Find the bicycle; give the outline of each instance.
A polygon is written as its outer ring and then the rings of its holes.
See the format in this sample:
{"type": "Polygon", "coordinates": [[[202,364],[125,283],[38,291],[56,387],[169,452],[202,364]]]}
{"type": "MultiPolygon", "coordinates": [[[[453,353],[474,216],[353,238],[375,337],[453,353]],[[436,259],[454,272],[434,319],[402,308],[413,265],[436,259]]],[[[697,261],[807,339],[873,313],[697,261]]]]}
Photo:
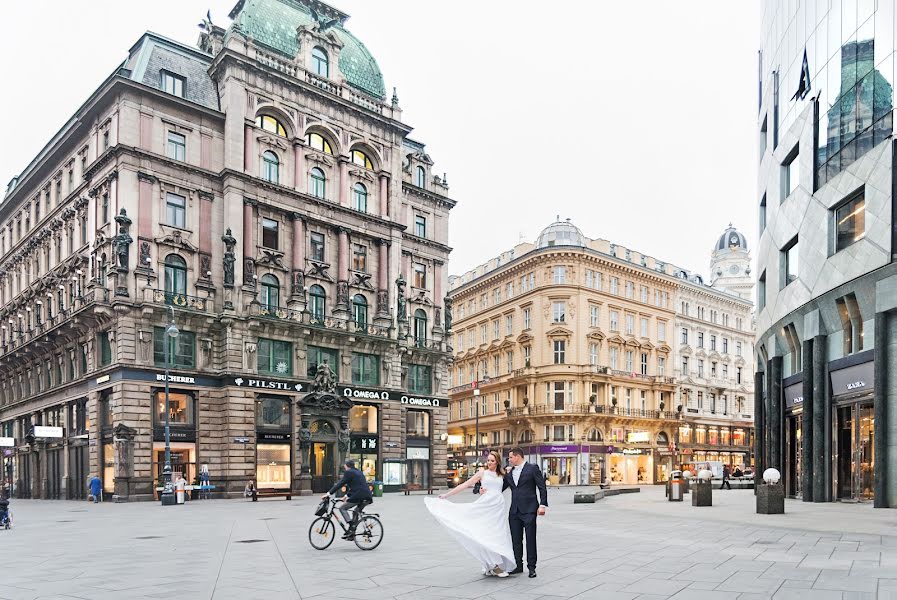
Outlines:
{"type": "MultiPolygon", "coordinates": [[[[337,500],[332,498],[328,498],[326,512],[312,522],[309,531],[309,540],[312,547],[318,550],[325,550],[331,545],[336,536],[336,522],[345,534],[349,533],[349,529],[335,509],[337,500]]],[[[361,514],[352,539],[359,549],[367,551],[375,549],[381,543],[384,530],[378,514],[361,514]]]]}

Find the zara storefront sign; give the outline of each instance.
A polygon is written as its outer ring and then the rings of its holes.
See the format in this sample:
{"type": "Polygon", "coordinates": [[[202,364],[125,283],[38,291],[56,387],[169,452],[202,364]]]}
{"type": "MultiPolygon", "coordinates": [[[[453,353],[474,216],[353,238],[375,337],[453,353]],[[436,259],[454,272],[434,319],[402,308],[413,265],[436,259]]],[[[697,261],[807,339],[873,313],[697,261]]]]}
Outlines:
{"type": "Polygon", "coordinates": [[[803,382],[798,382],[798,383],[787,386],[784,390],[785,401],[787,410],[793,409],[799,407],[803,404],[803,382]]]}
{"type": "Polygon", "coordinates": [[[255,389],[281,391],[294,392],[301,392],[304,388],[303,384],[298,382],[263,378],[259,378],[256,376],[237,376],[230,379],[229,384],[235,386],[255,389]]]}
{"type": "Polygon", "coordinates": [[[830,372],[832,391],[832,396],[838,396],[850,394],[856,394],[871,393],[874,388],[874,363],[871,361],[850,366],[830,372]]]}
{"type": "Polygon", "coordinates": [[[63,438],[63,427],[43,426],[34,426],[33,433],[35,438],[63,438]]]}
{"type": "Polygon", "coordinates": [[[437,398],[413,396],[399,392],[379,389],[361,388],[349,386],[341,386],[337,388],[342,391],[342,396],[355,400],[367,400],[398,401],[402,404],[411,406],[420,407],[438,408],[446,406],[447,400],[437,398]]]}

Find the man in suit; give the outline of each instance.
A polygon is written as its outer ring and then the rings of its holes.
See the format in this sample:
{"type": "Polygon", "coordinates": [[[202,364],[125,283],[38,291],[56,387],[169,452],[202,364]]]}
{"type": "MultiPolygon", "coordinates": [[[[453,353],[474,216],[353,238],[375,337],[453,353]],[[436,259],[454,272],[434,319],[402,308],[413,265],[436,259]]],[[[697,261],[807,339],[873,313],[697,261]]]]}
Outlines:
{"type": "Polygon", "coordinates": [[[543,474],[537,465],[526,463],[522,448],[512,448],[509,459],[513,468],[504,476],[503,491],[509,487],[512,491],[512,500],[509,512],[509,524],[511,533],[513,550],[517,566],[510,574],[519,574],[523,572],[523,538],[525,532],[526,538],[527,567],[530,579],[536,577],[537,546],[536,541],[536,523],[537,517],[545,514],[547,506],[547,491],[543,474]]]}
{"type": "Polygon", "coordinates": [[[363,506],[373,503],[372,494],[368,483],[361,471],[356,468],[354,460],[347,460],[344,464],[344,475],[322,498],[334,495],[343,487],[347,487],[347,500],[338,508],[345,522],[349,524],[349,529],[342,539],[353,539],[355,530],[363,506]],[[355,509],[354,514],[350,517],[349,511],[355,509]]]}

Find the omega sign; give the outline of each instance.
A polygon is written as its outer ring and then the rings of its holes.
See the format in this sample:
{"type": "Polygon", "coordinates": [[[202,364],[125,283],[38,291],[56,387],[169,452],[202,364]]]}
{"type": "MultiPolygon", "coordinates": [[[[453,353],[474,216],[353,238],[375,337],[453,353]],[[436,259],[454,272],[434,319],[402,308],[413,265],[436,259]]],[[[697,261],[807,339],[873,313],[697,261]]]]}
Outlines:
{"type": "Polygon", "coordinates": [[[379,391],[356,389],[346,387],[343,391],[343,395],[346,397],[353,398],[380,400],[390,400],[389,391],[379,391]]]}
{"type": "Polygon", "coordinates": [[[442,400],[436,398],[426,397],[420,397],[405,395],[400,395],[396,392],[391,392],[387,390],[365,389],[343,386],[342,389],[342,395],[347,398],[366,400],[394,401],[398,399],[402,405],[437,408],[444,406],[442,400]]]}
{"type": "Polygon", "coordinates": [[[402,395],[401,399],[401,403],[406,405],[430,407],[440,407],[441,403],[439,399],[433,398],[411,397],[402,395]]]}

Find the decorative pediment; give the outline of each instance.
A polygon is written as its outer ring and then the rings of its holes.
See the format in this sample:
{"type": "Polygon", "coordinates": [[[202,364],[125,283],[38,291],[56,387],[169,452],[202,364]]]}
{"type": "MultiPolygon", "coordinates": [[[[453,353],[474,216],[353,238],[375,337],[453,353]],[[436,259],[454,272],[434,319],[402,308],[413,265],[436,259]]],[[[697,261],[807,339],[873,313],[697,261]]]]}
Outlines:
{"type": "Polygon", "coordinates": [[[633,338],[635,337],[631,337],[625,340],[625,345],[629,347],[638,347],[641,345],[640,344],[637,339],[633,338]]]}
{"type": "Polygon", "coordinates": [[[546,331],[546,336],[550,338],[555,337],[568,337],[572,336],[573,332],[569,329],[565,327],[560,326],[556,326],[546,331]]]}
{"type": "Polygon", "coordinates": [[[744,358],[739,356],[735,358],[734,364],[737,366],[744,367],[746,364],[746,360],[745,362],[744,358]]]}
{"type": "Polygon", "coordinates": [[[610,343],[622,345],[625,344],[625,340],[620,336],[618,335],[614,335],[608,339],[609,344],[610,343]]]}
{"type": "Polygon", "coordinates": [[[715,351],[709,353],[708,357],[712,360],[720,360],[721,358],[720,354],[719,354],[715,351]]]}
{"type": "Polygon", "coordinates": [[[261,256],[255,260],[257,265],[268,266],[280,269],[286,271],[288,270],[283,261],[284,254],[285,253],[266,248],[260,248],[261,256]]]}
{"type": "Polygon", "coordinates": [[[693,353],[693,349],[688,345],[684,345],[679,348],[679,353],[685,355],[692,355],[693,353]]]}
{"type": "Polygon", "coordinates": [[[706,357],[707,354],[704,349],[699,347],[695,352],[695,356],[702,358],[706,357]]]}
{"type": "Polygon", "coordinates": [[[375,289],[370,282],[372,275],[367,273],[357,272],[352,272],[351,274],[353,278],[349,286],[370,291],[374,291],[375,289]]]}
{"type": "Polygon", "coordinates": [[[671,352],[671,347],[664,343],[662,343],[657,346],[657,350],[658,352],[667,353],[671,352]]]}
{"type": "Polygon", "coordinates": [[[164,235],[156,238],[153,240],[158,244],[163,245],[189,252],[196,252],[197,248],[184,236],[184,232],[178,229],[174,229],[164,235]]]}
{"type": "Polygon", "coordinates": [[[641,349],[651,350],[655,349],[655,346],[649,341],[643,341],[640,345],[641,349]]]}
{"type": "Polygon", "coordinates": [[[521,344],[530,342],[535,338],[529,334],[525,333],[521,333],[516,339],[516,342],[521,344]]]}
{"type": "Polygon", "coordinates": [[[308,152],[305,156],[308,161],[315,163],[322,164],[328,167],[334,167],[334,161],[325,154],[316,152],[308,152]]]}
{"type": "Polygon", "coordinates": [[[353,402],[348,398],[331,393],[325,392],[314,392],[302,398],[299,402],[300,407],[304,409],[312,409],[318,412],[330,412],[339,413],[347,411],[352,408],[353,402]]]}
{"type": "Polygon", "coordinates": [[[258,136],[257,139],[260,143],[275,147],[283,151],[286,151],[288,147],[284,141],[281,138],[273,136],[258,136]]]}
{"type": "Polygon", "coordinates": [[[515,344],[509,339],[505,338],[503,342],[500,345],[500,349],[504,349],[513,348],[515,344]]]}
{"type": "Polygon", "coordinates": [[[599,330],[594,330],[587,334],[587,339],[601,341],[605,339],[605,335],[599,330]]]}
{"type": "Polygon", "coordinates": [[[356,169],[348,172],[350,175],[357,178],[366,180],[370,182],[374,182],[375,180],[374,174],[365,169],[356,169]]]}
{"type": "Polygon", "coordinates": [[[312,260],[308,260],[309,266],[305,274],[307,278],[319,279],[330,282],[334,281],[327,271],[330,267],[330,265],[326,263],[312,260]]]}
{"type": "Polygon", "coordinates": [[[428,306],[433,306],[432,302],[427,296],[425,290],[419,290],[417,293],[409,297],[408,302],[421,305],[428,306]]]}

